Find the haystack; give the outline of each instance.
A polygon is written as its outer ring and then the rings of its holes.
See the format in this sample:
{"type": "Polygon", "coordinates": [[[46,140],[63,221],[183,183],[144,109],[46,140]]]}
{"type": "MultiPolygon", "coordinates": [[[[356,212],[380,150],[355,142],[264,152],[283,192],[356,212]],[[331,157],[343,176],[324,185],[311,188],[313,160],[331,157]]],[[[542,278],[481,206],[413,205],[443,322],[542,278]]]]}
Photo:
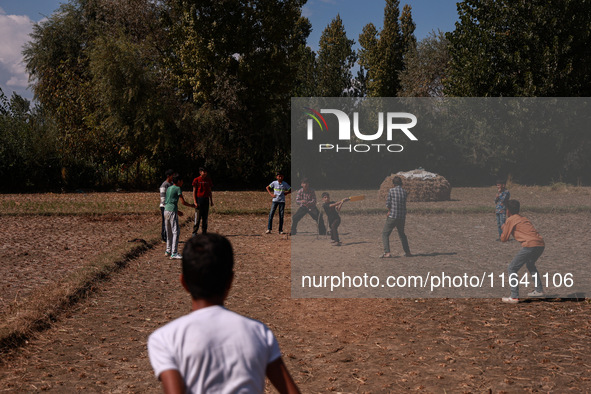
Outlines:
{"type": "Polygon", "coordinates": [[[393,187],[392,180],[395,176],[401,176],[403,183],[402,187],[409,193],[408,197],[408,201],[426,202],[435,201],[445,201],[450,200],[451,192],[451,185],[443,176],[420,169],[404,172],[399,172],[386,177],[381,184],[378,195],[378,199],[385,200],[387,197],[388,191],[393,187]]]}

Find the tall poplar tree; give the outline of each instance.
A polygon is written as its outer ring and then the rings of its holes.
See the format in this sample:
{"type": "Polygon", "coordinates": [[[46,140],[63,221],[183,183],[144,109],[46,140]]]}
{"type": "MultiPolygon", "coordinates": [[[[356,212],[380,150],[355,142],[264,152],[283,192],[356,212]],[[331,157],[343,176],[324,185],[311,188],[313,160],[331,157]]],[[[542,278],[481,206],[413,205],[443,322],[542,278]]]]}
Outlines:
{"type": "Polygon", "coordinates": [[[410,5],[405,4],[402,12],[400,18],[400,27],[402,39],[403,52],[403,56],[406,57],[406,54],[416,49],[417,42],[416,38],[414,34],[416,27],[416,25],[413,20],[410,5]]]}
{"type": "Polygon", "coordinates": [[[405,6],[402,16],[400,15],[399,0],[386,0],[386,5],[384,11],[384,21],[383,28],[378,32],[373,23],[365,26],[359,38],[360,45],[359,56],[359,63],[367,72],[367,90],[369,96],[378,97],[393,97],[397,96],[401,88],[399,75],[404,69],[404,59],[405,53],[416,45],[414,34],[415,25],[412,18],[410,5],[405,6]]]}
{"type": "Polygon", "coordinates": [[[363,27],[362,32],[359,37],[359,43],[360,47],[358,51],[358,61],[362,70],[365,70],[365,76],[364,81],[366,94],[370,96],[374,96],[374,94],[377,76],[377,65],[380,59],[380,54],[378,51],[378,31],[373,23],[369,23],[363,27]]]}
{"type": "Polygon", "coordinates": [[[319,96],[328,97],[338,97],[352,95],[353,83],[352,68],[356,61],[356,54],[352,48],[355,41],[347,38],[343,22],[338,14],[325,29],[320,38],[317,62],[318,88],[317,92],[319,96]]]}

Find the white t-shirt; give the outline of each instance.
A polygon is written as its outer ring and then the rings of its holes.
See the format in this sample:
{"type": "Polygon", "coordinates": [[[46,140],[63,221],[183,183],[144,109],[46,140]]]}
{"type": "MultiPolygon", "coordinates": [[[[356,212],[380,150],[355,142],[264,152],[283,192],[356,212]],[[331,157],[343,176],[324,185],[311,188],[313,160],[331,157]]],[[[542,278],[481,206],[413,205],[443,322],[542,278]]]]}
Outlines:
{"type": "Polygon", "coordinates": [[[173,321],[153,332],[148,339],[148,349],[150,361],[157,377],[165,370],[178,370],[184,380],[189,393],[262,393],[264,389],[267,365],[281,356],[278,343],[270,329],[261,322],[243,316],[219,306],[212,306],[200,309],[173,321]]]}
{"type": "Polygon", "coordinates": [[[273,190],[274,194],[273,202],[284,202],[286,201],[285,194],[286,191],[290,190],[290,185],[286,182],[284,181],[280,183],[280,182],[276,180],[274,181],[268,185],[269,188],[273,190]]]}

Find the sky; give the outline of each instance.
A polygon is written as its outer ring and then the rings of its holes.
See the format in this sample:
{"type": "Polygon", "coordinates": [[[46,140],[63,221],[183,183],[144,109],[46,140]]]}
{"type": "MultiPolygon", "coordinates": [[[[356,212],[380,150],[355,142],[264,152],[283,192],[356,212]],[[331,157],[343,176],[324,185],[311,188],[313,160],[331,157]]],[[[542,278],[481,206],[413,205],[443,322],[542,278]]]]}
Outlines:
{"type": "MultiPolygon", "coordinates": [[[[28,40],[34,24],[50,16],[64,0],[0,0],[0,87],[8,98],[14,92],[32,101],[33,93],[28,87],[28,78],[22,58],[22,47],[28,40]]],[[[371,22],[380,30],[383,23],[385,0],[309,0],[303,9],[303,15],[310,20],[313,30],[308,39],[308,45],[316,52],[322,32],[338,14],[343,21],[348,38],[354,40],[356,44],[364,26],[371,22]]],[[[452,31],[457,18],[456,0],[400,0],[400,10],[406,3],[412,7],[412,16],[416,26],[415,34],[418,40],[426,37],[432,31],[452,31]]]]}

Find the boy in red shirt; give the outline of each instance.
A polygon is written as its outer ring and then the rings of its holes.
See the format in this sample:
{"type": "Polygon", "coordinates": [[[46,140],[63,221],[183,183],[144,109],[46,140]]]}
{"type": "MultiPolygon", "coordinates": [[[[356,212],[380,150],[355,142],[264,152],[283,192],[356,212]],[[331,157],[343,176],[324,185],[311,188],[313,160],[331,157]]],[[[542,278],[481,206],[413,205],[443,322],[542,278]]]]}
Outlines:
{"type": "Polygon", "coordinates": [[[537,260],[544,251],[545,244],[543,239],[528,219],[520,215],[520,203],[516,200],[509,200],[506,202],[507,210],[507,218],[505,223],[502,227],[501,241],[505,242],[509,241],[511,235],[522,244],[522,248],[513,259],[508,268],[509,278],[510,283],[517,283],[517,286],[511,286],[511,296],[502,298],[502,302],[513,303],[519,303],[519,290],[518,285],[519,279],[517,274],[521,267],[526,266],[530,273],[535,289],[535,290],[527,295],[530,297],[543,297],[544,295],[541,279],[535,264],[537,260]]]}
{"type": "Polygon", "coordinates": [[[211,179],[208,175],[207,169],[204,167],[200,167],[199,170],[200,176],[194,179],[192,184],[193,188],[193,197],[197,208],[196,209],[194,225],[192,234],[196,235],[199,229],[200,224],[202,221],[202,233],[206,235],[208,226],[208,219],[209,207],[214,205],[212,195],[212,188],[213,184],[211,179]]]}

